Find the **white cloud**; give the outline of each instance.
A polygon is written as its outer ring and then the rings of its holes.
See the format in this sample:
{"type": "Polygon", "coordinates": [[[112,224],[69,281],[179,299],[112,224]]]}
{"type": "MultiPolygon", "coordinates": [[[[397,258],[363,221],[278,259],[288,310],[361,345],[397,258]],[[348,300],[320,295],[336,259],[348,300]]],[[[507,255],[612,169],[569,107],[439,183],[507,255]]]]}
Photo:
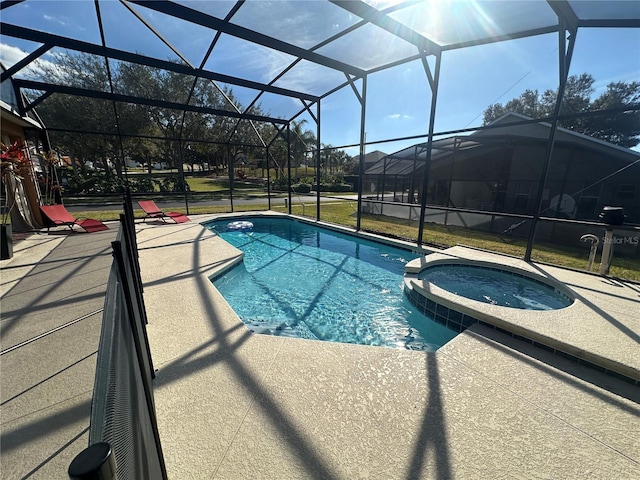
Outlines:
{"type": "MultiPolygon", "coordinates": [[[[322,93],[338,85],[346,79],[342,73],[314,63],[303,60],[297,64],[275,83],[276,86],[301,92],[322,93]]],[[[260,56],[254,56],[254,63],[250,66],[261,73],[259,81],[269,83],[294,61],[294,57],[284,53],[269,49],[265,49],[264,54],[260,56]]],[[[291,100],[298,104],[297,99],[291,100]]]]}
{"type": "Polygon", "coordinates": [[[412,119],[412,116],[404,114],[395,113],[387,116],[387,118],[391,119],[392,120],[407,120],[412,119]]]}
{"type": "MultiPolygon", "coordinates": [[[[0,60],[6,69],[11,67],[26,57],[28,53],[17,47],[9,45],[4,43],[0,43],[0,60]]],[[[55,64],[41,57],[32,62],[17,74],[19,77],[36,78],[43,76],[43,67],[46,66],[50,68],[55,64]]]]}
{"type": "Polygon", "coordinates": [[[60,25],[65,26],[69,25],[64,21],[56,17],[54,17],[50,15],[44,14],[43,17],[46,20],[52,22],[58,23],[60,25]]]}
{"type": "Polygon", "coordinates": [[[2,43],[0,46],[0,60],[5,67],[8,68],[12,66],[24,58],[28,54],[18,48],[2,43]]]}
{"type": "Polygon", "coordinates": [[[368,0],[367,4],[368,3],[373,7],[380,10],[402,3],[402,0],[368,0]]]}

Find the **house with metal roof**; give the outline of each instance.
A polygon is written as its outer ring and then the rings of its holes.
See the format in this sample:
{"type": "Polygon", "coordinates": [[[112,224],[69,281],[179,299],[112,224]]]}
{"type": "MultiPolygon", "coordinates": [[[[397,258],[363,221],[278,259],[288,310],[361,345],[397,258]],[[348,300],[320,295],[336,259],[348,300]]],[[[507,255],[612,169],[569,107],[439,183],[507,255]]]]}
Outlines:
{"type": "MultiPolygon", "coordinates": [[[[535,214],[535,199],[540,182],[551,125],[545,122],[517,124],[518,121],[530,122],[531,118],[515,113],[508,113],[493,122],[489,128],[466,135],[457,135],[433,141],[430,161],[427,161],[427,143],[421,143],[384,157],[366,170],[365,185],[375,186],[369,190],[378,192],[377,199],[418,204],[426,178],[427,192],[427,205],[448,207],[477,211],[531,215],[535,214]]],[[[552,157],[543,194],[542,215],[546,217],[597,221],[604,206],[611,205],[624,207],[627,223],[640,223],[640,153],[591,137],[559,127],[556,133],[552,157]]]]}

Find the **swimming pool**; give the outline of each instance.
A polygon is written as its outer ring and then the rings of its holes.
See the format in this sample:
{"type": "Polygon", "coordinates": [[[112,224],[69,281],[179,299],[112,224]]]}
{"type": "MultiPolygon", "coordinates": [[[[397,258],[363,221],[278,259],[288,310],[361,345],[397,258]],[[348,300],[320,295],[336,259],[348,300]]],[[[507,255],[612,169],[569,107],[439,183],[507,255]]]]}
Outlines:
{"type": "Polygon", "coordinates": [[[422,271],[418,277],[454,294],[485,303],[506,307],[530,310],[552,310],[566,307],[574,303],[568,296],[551,286],[539,280],[517,273],[493,267],[468,264],[442,264],[429,267],[422,271]]]}
{"type": "Polygon", "coordinates": [[[254,223],[251,230],[228,229],[229,219],[216,221],[206,225],[229,243],[244,252],[244,261],[212,280],[215,286],[247,326],[254,332],[340,342],[434,351],[458,334],[421,314],[406,298],[402,288],[405,263],[423,254],[323,228],[287,218],[244,218],[254,223]]]}

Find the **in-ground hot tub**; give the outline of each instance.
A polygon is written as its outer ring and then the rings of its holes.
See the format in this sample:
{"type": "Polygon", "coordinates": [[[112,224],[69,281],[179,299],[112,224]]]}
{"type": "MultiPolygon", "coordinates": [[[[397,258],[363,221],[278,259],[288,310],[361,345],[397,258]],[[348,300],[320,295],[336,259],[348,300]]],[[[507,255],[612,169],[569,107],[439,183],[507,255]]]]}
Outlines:
{"type": "Polygon", "coordinates": [[[531,328],[543,321],[553,321],[555,311],[571,307],[574,303],[575,295],[568,287],[552,278],[538,272],[527,263],[520,267],[517,260],[503,259],[496,255],[492,255],[496,260],[474,260],[472,251],[463,250],[464,257],[454,250],[451,255],[446,252],[434,253],[410,262],[405,266],[404,291],[410,302],[416,306],[420,312],[451,329],[460,332],[477,322],[483,323],[531,338],[531,328]]]}
{"type": "Polygon", "coordinates": [[[438,263],[423,270],[418,274],[418,280],[425,280],[434,285],[457,295],[481,302],[505,307],[532,310],[553,310],[567,307],[573,303],[572,298],[566,293],[540,279],[518,272],[487,265],[438,263]]]}

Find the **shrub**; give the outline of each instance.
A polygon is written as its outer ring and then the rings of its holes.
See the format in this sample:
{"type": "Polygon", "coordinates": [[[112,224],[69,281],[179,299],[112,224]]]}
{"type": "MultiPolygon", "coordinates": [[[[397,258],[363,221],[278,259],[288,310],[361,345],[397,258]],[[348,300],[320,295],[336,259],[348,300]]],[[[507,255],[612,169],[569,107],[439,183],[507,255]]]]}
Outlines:
{"type": "Polygon", "coordinates": [[[138,175],[136,176],[130,176],[128,184],[130,189],[132,193],[146,193],[155,191],[155,184],[153,180],[147,176],[138,175]]]}
{"type": "Polygon", "coordinates": [[[353,191],[353,189],[352,185],[348,184],[321,184],[320,187],[320,191],[323,192],[349,192],[353,191]]]}
{"type": "Polygon", "coordinates": [[[115,175],[111,175],[107,176],[103,171],[86,171],[78,173],[77,176],[69,175],[70,172],[63,172],[63,183],[66,193],[71,194],[90,194],[113,193],[120,193],[124,192],[124,181],[115,175]],[[66,173],[66,183],[64,180],[64,173],[66,173]]]}
{"type": "Polygon", "coordinates": [[[180,179],[179,175],[173,175],[163,178],[161,182],[155,181],[158,185],[161,192],[169,192],[167,193],[176,192],[181,192],[190,191],[190,188],[187,182],[180,179]]]}
{"type": "Polygon", "coordinates": [[[310,193],[311,191],[311,185],[306,183],[299,183],[291,186],[291,191],[295,193],[310,193]]]}
{"type": "Polygon", "coordinates": [[[312,185],[315,184],[315,178],[310,176],[304,176],[306,177],[301,177],[300,182],[301,183],[308,184],[312,185]]]}
{"type": "Polygon", "coordinates": [[[286,191],[287,189],[288,184],[288,180],[285,176],[281,176],[277,179],[272,181],[272,189],[278,191],[286,191]]]}

